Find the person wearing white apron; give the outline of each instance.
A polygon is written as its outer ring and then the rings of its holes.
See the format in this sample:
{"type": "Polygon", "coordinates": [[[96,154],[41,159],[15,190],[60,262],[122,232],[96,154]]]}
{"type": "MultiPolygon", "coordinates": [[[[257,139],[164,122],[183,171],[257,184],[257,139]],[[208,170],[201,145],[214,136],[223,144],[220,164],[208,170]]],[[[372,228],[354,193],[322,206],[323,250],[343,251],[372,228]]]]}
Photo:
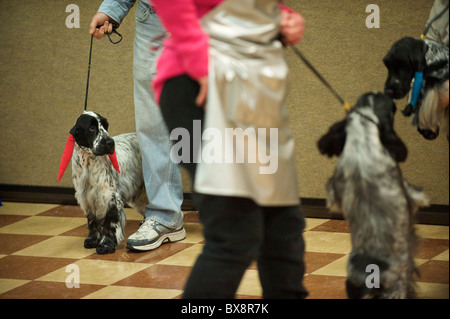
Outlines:
{"type": "MultiPolygon", "coordinates": [[[[308,293],[303,285],[304,265],[304,241],[302,237],[304,218],[299,208],[299,194],[295,164],[294,141],[290,130],[285,102],[288,70],[280,37],[282,14],[277,0],[211,0],[210,7],[205,7],[205,0],[177,1],[153,0],[157,13],[170,35],[160,58],[154,86],[163,115],[174,143],[172,159],[182,163],[192,175],[194,187],[194,198],[204,227],[205,247],[194,266],[185,288],[184,298],[233,298],[245,271],[253,260],[257,261],[264,298],[304,298],[308,293]],[[199,79],[208,74],[206,105],[202,108],[196,104],[205,84],[199,79]],[[208,61],[207,69],[193,67],[197,62],[205,60],[205,53],[208,61]]],[[[296,21],[303,28],[303,19],[296,21]]],[[[291,15],[301,16],[288,10],[291,15]]]]}

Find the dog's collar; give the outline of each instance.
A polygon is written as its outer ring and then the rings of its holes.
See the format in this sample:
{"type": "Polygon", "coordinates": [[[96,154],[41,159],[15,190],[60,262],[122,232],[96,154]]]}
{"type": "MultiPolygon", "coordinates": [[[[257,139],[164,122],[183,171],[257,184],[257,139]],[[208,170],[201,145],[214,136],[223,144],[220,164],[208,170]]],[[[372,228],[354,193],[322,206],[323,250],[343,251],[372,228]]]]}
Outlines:
{"type": "Polygon", "coordinates": [[[354,108],[355,109],[351,110],[351,113],[356,113],[361,117],[370,122],[374,124],[379,128],[380,128],[380,123],[377,122],[368,116],[364,114],[358,110],[354,108]]]}

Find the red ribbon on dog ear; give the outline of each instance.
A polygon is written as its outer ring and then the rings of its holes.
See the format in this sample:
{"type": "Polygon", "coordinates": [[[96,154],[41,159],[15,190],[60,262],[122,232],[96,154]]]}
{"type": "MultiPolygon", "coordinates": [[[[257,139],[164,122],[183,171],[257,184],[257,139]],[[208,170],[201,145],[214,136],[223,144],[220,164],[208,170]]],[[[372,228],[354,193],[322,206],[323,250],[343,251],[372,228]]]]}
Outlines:
{"type": "MultiPolygon", "coordinates": [[[[72,134],[69,133],[69,136],[64,150],[60,164],[58,178],[58,182],[61,180],[68,165],[72,157],[73,152],[75,144],[75,139],[72,134]]],[[[108,155],[113,166],[116,170],[119,174],[120,172],[118,161],[116,155],[116,150],[112,155],[108,155]]]]}
{"type": "Polygon", "coordinates": [[[60,181],[63,176],[66,169],[71,159],[73,153],[75,142],[75,138],[69,132],[69,136],[63,153],[59,169],[58,179],[58,183],[60,181]]]}
{"type": "Polygon", "coordinates": [[[113,166],[120,175],[120,173],[119,165],[116,155],[116,151],[113,151],[115,152],[111,155],[108,155],[113,166]]]}

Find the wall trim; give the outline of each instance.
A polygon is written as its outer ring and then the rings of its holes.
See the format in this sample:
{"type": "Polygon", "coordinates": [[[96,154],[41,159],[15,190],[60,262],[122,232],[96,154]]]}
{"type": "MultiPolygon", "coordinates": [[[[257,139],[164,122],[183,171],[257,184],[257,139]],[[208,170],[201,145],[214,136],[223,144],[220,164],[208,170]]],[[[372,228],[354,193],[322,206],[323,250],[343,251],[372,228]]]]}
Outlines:
{"type": "MultiPolygon", "coordinates": [[[[0,184],[0,200],[7,202],[45,203],[48,204],[71,205],[77,205],[74,194],[75,192],[73,188],[69,187],[30,186],[24,185],[0,184]]],[[[449,226],[449,205],[443,205],[433,204],[428,207],[422,208],[418,213],[416,217],[416,222],[420,224],[445,225],[449,226]]],[[[301,198],[301,207],[305,217],[312,218],[343,219],[342,214],[336,214],[330,213],[326,207],[326,199],[320,198],[301,198]]],[[[184,193],[184,200],[182,206],[183,211],[190,211],[195,209],[191,193],[184,193]]]]}

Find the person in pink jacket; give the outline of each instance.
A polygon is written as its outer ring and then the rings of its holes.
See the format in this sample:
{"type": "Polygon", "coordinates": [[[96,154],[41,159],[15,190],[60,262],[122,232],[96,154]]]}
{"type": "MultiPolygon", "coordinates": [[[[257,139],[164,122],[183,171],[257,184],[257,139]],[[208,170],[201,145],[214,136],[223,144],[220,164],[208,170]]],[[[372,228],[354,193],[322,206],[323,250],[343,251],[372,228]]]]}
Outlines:
{"type": "MultiPolygon", "coordinates": [[[[168,33],[161,55],[157,63],[157,73],[153,82],[156,100],[159,105],[170,133],[180,129],[189,132],[191,151],[188,159],[181,162],[194,180],[194,198],[204,228],[205,244],[203,251],[196,261],[184,291],[183,298],[234,298],[244,273],[253,260],[257,261],[264,298],[305,298],[308,292],[303,285],[304,265],[304,241],[302,235],[305,223],[299,205],[292,137],[286,123],[285,97],[287,68],[280,39],[287,45],[297,44],[304,35],[304,21],[301,15],[281,5],[275,0],[152,0],[155,10],[168,33]],[[272,175],[256,176],[257,181],[249,181],[255,176],[248,172],[255,169],[253,164],[245,164],[233,172],[234,164],[227,166],[233,173],[216,183],[224,185],[223,189],[199,191],[196,184],[201,176],[202,166],[197,165],[198,143],[193,122],[206,123],[215,129],[215,118],[235,128],[252,127],[259,123],[247,123],[241,127],[236,118],[228,119],[226,108],[217,107],[232,95],[238,99],[252,94],[279,98],[270,110],[279,121],[274,121],[269,114],[255,114],[264,122],[273,123],[280,136],[280,162],[282,166],[272,175]],[[218,53],[243,54],[247,59],[234,59],[234,66],[222,64],[222,73],[229,74],[229,83],[243,80],[246,85],[235,85],[221,92],[224,87],[214,75],[218,67],[217,60],[211,65],[218,53]],[[246,76],[241,74],[256,74],[256,83],[245,83],[246,76]],[[239,64],[256,62],[262,68],[253,68],[239,64]],[[244,92],[246,87],[253,87],[259,87],[251,92],[244,92]],[[227,48],[223,52],[216,47],[222,44],[227,48]],[[231,185],[237,186],[236,180],[243,181],[236,190],[231,185]],[[285,185],[295,185],[287,190],[285,185]],[[279,183],[287,178],[286,183],[279,183]]],[[[218,175],[206,177],[212,180],[219,179],[218,175]]],[[[239,103],[231,107],[233,111],[239,103]]]]}

